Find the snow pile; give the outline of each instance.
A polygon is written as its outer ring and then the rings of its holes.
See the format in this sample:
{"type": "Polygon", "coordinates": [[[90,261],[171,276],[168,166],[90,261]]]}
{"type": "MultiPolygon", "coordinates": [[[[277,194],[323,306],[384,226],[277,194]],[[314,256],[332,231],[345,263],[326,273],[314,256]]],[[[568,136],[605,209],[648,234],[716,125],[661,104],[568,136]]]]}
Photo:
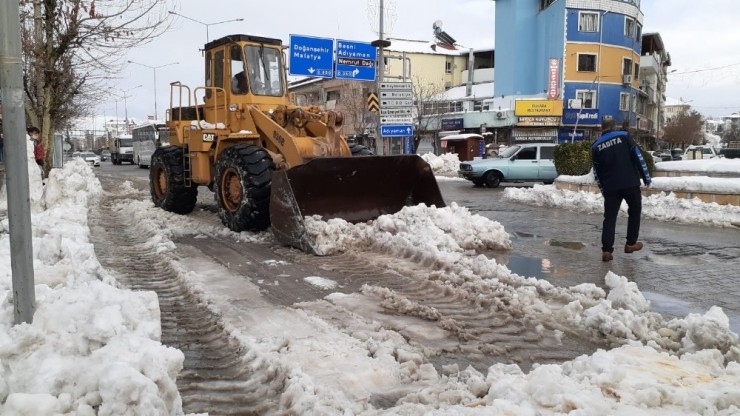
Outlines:
{"type": "Polygon", "coordinates": [[[453,153],[445,153],[439,156],[437,156],[432,153],[428,153],[421,156],[431,167],[435,175],[456,175],[459,168],[460,161],[457,154],[453,153]]]}
{"type": "MultiPolygon", "coordinates": [[[[663,221],[686,223],[695,223],[725,227],[733,227],[740,223],[740,207],[732,205],[720,205],[716,203],[705,203],[697,198],[690,199],[678,198],[672,193],[657,194],[642,198],[642,216],[663,221]]],[[[531,188],[505,188],[503,197],[519,202],[541,206],[548,206],[589,213],[603,213],[603,198],[601,194],[584,191],[559,190],[553,185],[535,185],[531,188]]],[[[621,215],[627,215],[627,205],[623,202],[620,211],[621,215]]],[[[654,178],[657,184],[663,179],[683,179],[681,178],[654,178]]],[[[733,179],[724,179],[731,182],[733,179]]]]}
{"type": "MultiPolygon", "coordinates": [[[[174,379],[184,363],[181,351],[162,346],[158,341],[160,336],[159,309],[156,294],[149,292],[132,292],[118,289],[100,280],[111,282],[98,262],[89,238],[87,212],[89,205],[97,203],[102,187],[85,161],[77,160],[66,164],[63,170],[51,170],[45,189],[33,189],[32,194],[40,192],[43,196],[34,203],[37,211],[32,214],[36,304],[36,310],[32,324],[14,325],[9,238],[6,218],[0,231],[0,367],[0,414],[143,414],[147,413],[166,414],[181,412],[181,403],[174,379]]],[[[31,182],[31,186],[38,186],[40,180],[31,182]]]]}
{"type": "Polygon", "coordinates": [[[471,214],[467,208],[458,206],[454,201],[450,206],[442,208],[430,207],[423,204],[404,208],[396,214],[384,215],[368,223],[353,224],[341,219],[332,219],[327,222],[322,221],[319,216],[305,217],[307,233],[317,254],[327,255],[370,246],[385,247],[399,254],[414,252],[421,258],[433,258],[443,255],[447,256],[462,253],[468,250],[495,249],[509,249],[511,245],[510,237],[501,224],[476,214],[471,214]]]}
{"type": "MultiPolygon", "coordinates": [[[[33,143],[29,140],[26,141],[26,146],[29,187],[29,194],[31,209],[33,212],[37,212],[43,209],[43,204],[42,200],[44,190],[42,180],[42,174],[40,166],[36,163],[33,151],[33,143]]],[[[4,179],[0,184],[0,210],[7,210],[7,184],[4,179]]],[[[7,179],[7,171],[5,176],[7,179]]],[[[5,228],[7,231],[7,223],[5,228]]]]}

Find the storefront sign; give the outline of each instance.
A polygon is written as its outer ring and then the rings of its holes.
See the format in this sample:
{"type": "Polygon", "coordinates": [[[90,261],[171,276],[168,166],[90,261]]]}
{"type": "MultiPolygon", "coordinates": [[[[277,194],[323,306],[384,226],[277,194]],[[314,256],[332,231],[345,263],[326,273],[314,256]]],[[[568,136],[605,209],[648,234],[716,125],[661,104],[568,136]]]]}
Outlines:
{"type": "Polygon", "coordinates": [[[462,130],[464,127],[464,118],[457,118],[453,119],[441,119],[441,130],[445,131],[456,130],[462,130]]]}
{"type": "Polygon", "coordinates": [[[566,125],[576,125],[575,124],[587,126],[596,126],[600,124],[599,115],[599,109],[565,109],[563,115],[563,124],[566,125]]]}
{"type": "Polygon", "coordinates": [[[563,105],[561,100],[515,100],[515,115],[519,117],[528,116],[539,116],[560,117],[563,113],[563,105]]]}
{"type": "Polygon", "coordinates": [[[512,139],[513,143],[523,143],[540,142],[553,143],[557,141],[558,137],[558,129],[549,129],[527,128],[522,129],[516,128],[512,130],[512,139]]]}
{"type": "Polygon", "coordinates": [[[550,58],[549,61],[548,84],[548,94],[547,96],[548,100],[556,100],[559,95],[559,59],[555,58],[550,58]]]}
{"type": "Polygon", "coordinates": [[[527,116],[525,117],[519,117],[517,125],[520,126],[560,126],[560,117],[531,117],[527,116]]]}
{"type": "Polygon", "coordinates": [[[564,128],[559,130],[558,141],[559,144],[567,143],[580,142],[585,140],[585,134],[584,130],[579,130],[581,129],[576,130],[564,128]]]}

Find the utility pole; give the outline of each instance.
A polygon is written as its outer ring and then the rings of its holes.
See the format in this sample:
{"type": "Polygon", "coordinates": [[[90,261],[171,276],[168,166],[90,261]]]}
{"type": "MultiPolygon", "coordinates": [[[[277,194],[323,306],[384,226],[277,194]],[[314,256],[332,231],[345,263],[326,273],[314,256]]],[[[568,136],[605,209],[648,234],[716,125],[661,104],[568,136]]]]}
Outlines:
{"type": "MultiPolygon", "coordinates": [[[[383,77],[385,68],[384,61],[384,48],[388,47],[391,43],[383,38],[384,34],[384,0],[379,0],[379,39],[370,44],[378,48],[378,63],[377,65],[378,71],[376,79],[376,93],[379,98],[380,96],[380,83],[383,82],[383,77]]],[[[384,149],[385,141],[380,134],[381,133],[380,118],[380,110],[377,116],[376,129],[377,127],[376,142],[376,152],[377,155],[384,155],[384,149]]]]}
{"type": "Polygon", "coordinates": [[[4,106],[3,132],[5,140],[6,188],[7,190],[12,282],[15,324],[32,323],[35,307],[33,256],[30,207],[28,165],[23,80],[19,6],[18,1],[0,1],[0,89],[4,106]]]}

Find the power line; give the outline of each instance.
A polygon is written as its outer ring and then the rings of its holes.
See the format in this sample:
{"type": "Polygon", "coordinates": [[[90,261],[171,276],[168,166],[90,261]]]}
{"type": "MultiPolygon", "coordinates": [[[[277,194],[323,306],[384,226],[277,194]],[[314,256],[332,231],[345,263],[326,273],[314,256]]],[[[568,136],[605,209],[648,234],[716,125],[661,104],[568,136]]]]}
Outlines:
{"type": "Polygon", "coordinates": [[[678,75],[695,73],[702,72],[717,70],[724,69],[726,68],[740,65],[740,63],[733,63],[735,64],[731,64],[719,67],[709,68],[697,70],[690,71],[680,72],[671,73],[670,75],[678,75]]]}

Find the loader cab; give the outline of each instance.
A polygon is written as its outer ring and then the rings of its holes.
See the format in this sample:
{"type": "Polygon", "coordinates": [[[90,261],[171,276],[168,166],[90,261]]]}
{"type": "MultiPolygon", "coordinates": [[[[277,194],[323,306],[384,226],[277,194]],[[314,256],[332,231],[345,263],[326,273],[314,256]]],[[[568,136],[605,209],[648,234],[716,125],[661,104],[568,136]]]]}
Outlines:
{"type": "Polygon", "coordinates": [[[285,73],[285,67],[281,40],[247,35],[230,35],[205,44],[205,102],[206,120],[217,120],[226,112],[233,112],[234,104],[238,107],[254,104],[264,110],[268,110],[282,104],[287,104],[285,73]]]}

